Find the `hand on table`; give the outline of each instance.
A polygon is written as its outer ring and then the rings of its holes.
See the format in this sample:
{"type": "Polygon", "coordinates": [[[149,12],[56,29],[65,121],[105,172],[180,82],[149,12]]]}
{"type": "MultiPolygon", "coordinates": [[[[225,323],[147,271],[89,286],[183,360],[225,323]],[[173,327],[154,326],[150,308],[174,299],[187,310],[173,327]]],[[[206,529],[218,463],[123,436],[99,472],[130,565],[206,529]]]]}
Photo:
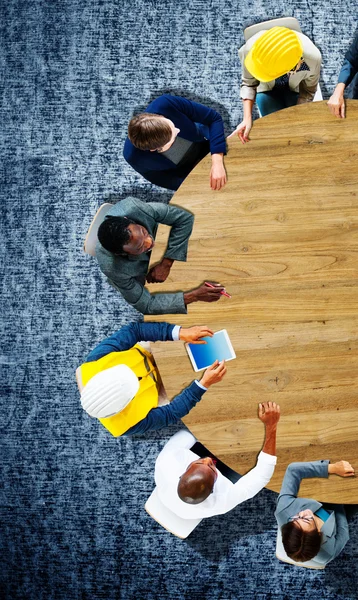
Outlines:
{"type": "Polygon", "coordinates": [[[209,287],[204,283],[199,287],[189,292],[184,293],[184,301],[185,305],[198,301],[207,302],[214,302],[218,301],[222,297],[221,292],[225,291],[225,287],[218,284],[213,284],[212,283],[213,287],[209,287]]]}
{"type": "Polygon", "coordinates": [[[201,338],[206,337],[212,337],[214,333],[212,330],[205,326],[194,326],[189,328],[185,328],[181,327],[179,335],[181,341],[197,344],[206,344],[206,341],[201,340],[201,338]]]}
{"type": "Polygon", "coordinates": [[[267,426],[265,427],[271,427],[276,426],[280,418],[280,406],[273,402],[265,402],[259,404],[258,416],[261,421],[267,426]]]}
{"type": "Polygon", "coordinates": [[[223,155],[219,154],[212,154],[212,165],[210,173],[210,186],[212,190],[219,190],[224,187],[227,181],[227,177],[223,161],[223,155]]]}
{"type": "Polygon", "coordinates": [[[341,477],[351,477],[355,475],[355,473],[354,469],[351,464],[347,461],[342,460],[335,463],[330,464],[328,467],[328,472],[331,474],[335,474],[341,477]]]}
{"type": "Polygon", "coordinates": [[[163,258],[161,262],[152,267],[147,274],[146,279],[147,283],[160,283],[165,281],[169,275],[170,269],[174,261],[171,259],[163,258]]]}
{"type": "Polygon", "coordinates": [[[244,144],[251,140],[249,140],[249,134],[252,127],[252,119],[244,119],[237,127],[228,137],[234,137],[235,135],[239,135],[238,136],[243,144],[244,144]]]}
{"type": "Polygon", "coordinates": [[[344,84],[338,84],[332,95],[328,101],[327,104],[332,115],[341,118],[345,118],[345,111],[344,88],[344,84]]]}
{"type": "Polygon", "coordinates": [[[211,366],[207,368],[202,377],[200,382],[204,387],[208,388],[212,385],[217,383],[221,381],[227,371],[226,365],[224,360],[220,362],[217,359],[211,366]]]}

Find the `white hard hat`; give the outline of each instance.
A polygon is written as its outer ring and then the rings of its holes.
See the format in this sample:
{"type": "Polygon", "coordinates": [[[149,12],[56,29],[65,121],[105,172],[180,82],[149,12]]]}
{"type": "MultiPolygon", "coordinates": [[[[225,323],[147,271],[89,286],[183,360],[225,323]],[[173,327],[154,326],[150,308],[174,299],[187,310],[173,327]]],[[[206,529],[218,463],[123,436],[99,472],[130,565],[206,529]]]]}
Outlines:
{"type": "Polygon", "coordinates": [[[85,411],[91,416],[97,418],[104,418],[112,416],[122,411],[130,402],[139,390],[139,382],[137,377],[133,371],[126,365],[121,364],[107,369],[93,376],[85,386],[81,394],[81,404],[85,411]]]}

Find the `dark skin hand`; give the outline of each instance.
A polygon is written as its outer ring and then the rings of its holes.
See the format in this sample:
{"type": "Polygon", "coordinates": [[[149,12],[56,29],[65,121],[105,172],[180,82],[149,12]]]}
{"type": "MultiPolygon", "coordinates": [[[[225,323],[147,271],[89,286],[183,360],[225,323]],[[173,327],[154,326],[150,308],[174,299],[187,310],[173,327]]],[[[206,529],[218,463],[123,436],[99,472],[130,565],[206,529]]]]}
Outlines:
{"type": "Polygon", "coordinates": [[[258,415],[259,419],[265,424],[265,440],[264,445],[262,449],[265,453],[272,455],[276,455],[276,439],[277,425],[280,418],[280,406],[273,402],[265,402],[259,404],[259,408],[258,415]]]}
{"type": "Polygon", "coordinates": [[[190,292],[184,292],[184,299],[185,305],[195,302],[199,301],[208,302],[214,302],[218,301],[222,297],[221,292],[225,290],[224,286],[219,284],[213,283],[213,288],[208,287],[204,284],[190,292]]]}
{"type": "Polygon", "coordinates": [[[169,275],[170,269],[174,261],[173,259],[167,258],[163,258],[161,262],[152,267],[149,271],[146,277],[147,283],[161,283],[165,281],[169,275]]]}

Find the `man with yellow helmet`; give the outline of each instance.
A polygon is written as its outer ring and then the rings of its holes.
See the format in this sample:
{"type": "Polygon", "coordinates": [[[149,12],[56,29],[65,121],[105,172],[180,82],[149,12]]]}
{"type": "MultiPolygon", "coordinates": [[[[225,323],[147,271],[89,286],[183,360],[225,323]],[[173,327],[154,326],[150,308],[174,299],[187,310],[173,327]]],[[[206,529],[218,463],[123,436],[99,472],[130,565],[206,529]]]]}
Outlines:
{"type": "Polygon", "coordinates": [[[243,143],[249,141],[249,135],[252,125],[252,111],[255,98],[262,116],[293,105],[312,101],[317,89],[320,74],[321,60],[321,54],[314,44],[303,34],[284,27],[277,26],[267,30],[263,29],[251,37],[239,51],[239,55],[242,66],[242,72],[241,97],[243,101],[244,115],[243,120],[231,135],[237,134],[243,143]]]}
{"type": "Polygon", "coordinates": [[[156,430],[175,423],[192,409],[210,386],[221,381],[226,372],[225,361],[215,363],[205,371],[200,381],[195,380],[168,405],[158,406],[160,382],[159,374],[151,354],[139,341],[153,341],[180,340],[192,343],[207,343],[200,339],[207,336],[212,337],[213,332],[205,326],[197,326],[186,328],[165,323],[130,323],[99,344],[89,355],[86,360],[76,371],[77,382],[81,393],[81,405],[90,416],[99,419],[103,426],[114,436],[140,434],[150,430],[156,430]]]}

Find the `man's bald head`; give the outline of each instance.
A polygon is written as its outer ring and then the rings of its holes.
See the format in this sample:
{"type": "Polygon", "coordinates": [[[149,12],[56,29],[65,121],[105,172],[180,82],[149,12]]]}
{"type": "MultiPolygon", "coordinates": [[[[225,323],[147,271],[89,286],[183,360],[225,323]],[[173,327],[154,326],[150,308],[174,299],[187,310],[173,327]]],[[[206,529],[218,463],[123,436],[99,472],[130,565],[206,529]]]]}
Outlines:
{"type": "Polygon", "coordinates": [[[190,464],[185,472],[180,478],[177,490],[179,498],[184,502],[190,504],[198,504],[204,501],[212,493],[215,482],[217,478],[217,470],[213,461],[210,457],[207,457],[190,463],[190,464]]]}

